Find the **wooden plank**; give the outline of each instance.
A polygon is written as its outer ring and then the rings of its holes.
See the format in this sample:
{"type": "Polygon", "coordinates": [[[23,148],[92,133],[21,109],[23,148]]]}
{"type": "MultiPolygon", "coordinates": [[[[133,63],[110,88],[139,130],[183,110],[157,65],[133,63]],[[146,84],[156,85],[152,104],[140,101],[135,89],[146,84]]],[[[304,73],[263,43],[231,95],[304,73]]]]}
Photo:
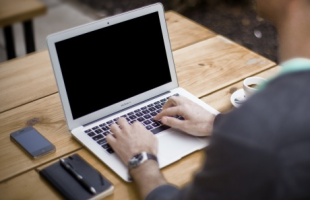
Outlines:
{"type": "MultiPolygon", "coordinates": [[[[0,113],[13,108],[27,103],[46,96],[58,92],[48,52],[47,49],[39,52],[31,54],[27,56],[11,60],[0,64],[0,113]]],[[[212,32],[207,29],[172,11],[166,12],[167,24],[171,41],[172,48],[178,49],[182,47],[202,40],[214,36],[212,32]]]]}
{"type": "MultiPolygon", "coordinates": [[[[42,179],[38,173],[33,170],[31,170],[0,184],[0,192],[3,199],[22,199],[26,200],[45,199],[57,199],[61,198],[58,192],[51,187],[46,181],[42,179]],[[18,192],[16,192],[16,188],[18,188],[18,192]]],[[[82,149],[73,153],[77,153],[82,157],[107,178],[114,185],[115,189],[114,193],[110,196],[105,199],[107,200],[135,200],[139,199],[137,189],[132,183],[128,183],[122,180],[103,163],[96,158],[87,149],[82,149]]],[[[195,174],[200,168],[204,160],[204,155],[203,151],[198,151],[183,158],[179,161],[162,169],[163,174],[169,183],[175,184],[177,186],[181,187],[190,182],[195,174]]],[[[53,161],[36,168],[40,170],[54,162],[53,161]]]]}
{"type": "Polygon", "coordinates": [[[273,66],[275,66],[275,63],[241,46],[233,42],[222,36],[217,36],[181,49],[173,52],[177,72],[180,86],[191,92],[198,97],[202,97],[214,91],[239,81],[253,74],[256,74],[273,66]]]}
{"type": "Polygon", "coordinates": [[[46,50],[35,53],[33,53],[27,56],[11,60],[4,63],[0,65],[0,113],[13,108],[27,103],[32,101],[49,95],[57,92],[57,88],[55,80],[48,53],[46,50]]]}
{"type": "Polygon", "coordinates": [[[0,186],[0,195],[1,193],[0,199],[4,200],[13,199],[33,200],[38,199],[42,200],[42,199],[46,200],[50,200],[63,199],[59,193],[55,190],[50,185],[46,183],[44,179],[40,177],[38,173],[34,170],[31,170],[16,177],[7,181],[1,183],[0,186]]]}
{"type": "MultiPolygon", "coordinates": [[[[219,111],[223,113],[227,112],[234,108],[230,101],[230,96],[231,98],[232,93],[238,89],[242,88],[242,80],[238,82],[222,89],[202,98],[202,100],[213,107],[219,111]]],[[[281,67],[277,66],[262,72],[254,75],[260,77],[267,78],[267,79],[272,77],[278,73],[281,67]]]]}
{"type": "Polygon", "coordinates": [[[81,145],[73,138],[68,130],[64,117],[58,93],[25,105],[0,114],[0,182],[26,171],[51,160],[64,155],[81,148],[81,145]],[[26,126],[27,125],[32,125],[49,140],[56,146],[56,152],[36,160],[31,158],[18,146],[10,140],[9,134],[17,130],[26,126]]]}
{"type": "Polygon", "coordinates": [[[216,33],[215,33],[203,26],[177,13],[173,11],[167,11],[166,14],[165,13],[168,29],[171,45],[171,47],[173,51],[184,47],[198,42],[212,37],[216,36],[216,33]]]}
{"type": "Polygon", "coordinates": [[[0,27],[2,27],[13,24],[13,23],[20,22],[27,20],[29,20],[40,15],[42,15],[46,13],[47,9],[45,5],[41,2],[36,0],[0,0],[0,27]]]}

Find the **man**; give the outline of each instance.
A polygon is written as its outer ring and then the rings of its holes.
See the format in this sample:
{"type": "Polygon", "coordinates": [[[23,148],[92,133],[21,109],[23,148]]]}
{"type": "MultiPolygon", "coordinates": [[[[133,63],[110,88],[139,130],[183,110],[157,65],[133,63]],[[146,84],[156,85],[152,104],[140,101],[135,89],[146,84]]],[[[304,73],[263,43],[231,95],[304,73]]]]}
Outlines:
{"type": "MultiPolygon", "coordinates": [[[[192,183],[184,188],[180,189],[168,184],[161,173],[156,162],[151,159],[133,168],[129,171],[140,191],[143,199],[152,200],[173,200],[177,199],[192,200],[204,199],[209,200],[247,200],[259,199],[263,200],[274,199],[310,199],[310,61],[310,0],[256,0],[257,10],[260,15],[272,21],[278,30],[279,38],[279,58],[281,62],[282,70],[278,76],[269,81],[267,85],[244,103],[240,108],[236,109],[225,115],[214,116],[190,101],[183,97],[171,97],[164,106],[162,111],[153,119],[160,120],[165,124],[183,130],[189,134],[201,136],[211,135],[210,144],[206,150],[208,156],[201,171],[196,174],[192,183]],[[181,115],[186,119],[182,121],[168,116],[181,115]]],[[[118,122],[120,126],[112,125],[111,129],[115,136],[108,135],[107,140],[126,165],[133,156],[143,152],[157,156],[157,142],[155,137],[138,122],[130,125],[122,117],[118,122]]]]}

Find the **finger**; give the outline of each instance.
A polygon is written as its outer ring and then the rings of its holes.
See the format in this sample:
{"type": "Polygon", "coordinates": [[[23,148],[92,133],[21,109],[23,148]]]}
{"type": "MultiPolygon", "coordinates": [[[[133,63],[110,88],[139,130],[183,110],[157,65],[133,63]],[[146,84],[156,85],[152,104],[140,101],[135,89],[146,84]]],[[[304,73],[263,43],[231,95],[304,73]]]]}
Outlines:
{"type": "Polygon", "coordinates": [[[161,121],[162,123],[171,127],[181,129],[183,130],[183,127],[185,122],[182,120],[177,119],[173,117],[169,117],[165,116],[166,117],[163,117],[161,121]]]}
{"type": "Polygon", "coordinates": [[[171,96],[173,97],[170,97],[166,103],[164,104],[162,109],[165,109],[170,107],[175,106],[177,105],[177,101],[175,96],[171,96]]]}
{"type": "Polygon", "coordinates": [[[119,137],[117,136],[120,135],[122,131],[117,124],[111,124],[110,127],[111,132],[113,133],[115,137],[119,137]]]}
{"type": "Polygon", "coordinates": [[[158,120],[165,116],[172,116],[179,115],[183,116],[183,113],[179,107],[169,107],[171,108],[167,108],[163,110],[154,117],[154,120],[158,120]]]}
{"type": "Polygon", "coordinates": [[[126,129],[130,128],[130,124],[127,122],[126,118],[122,117],[120,117],[117,122],[118,122],[119,125],[121,129],[126,129]]]}
{"type": "Polygon", "coordinates": [[[106,141],[112,146],[114,146],[117,141],[117,139],[110,134],[109,133],[106,137],[106,141]]]}

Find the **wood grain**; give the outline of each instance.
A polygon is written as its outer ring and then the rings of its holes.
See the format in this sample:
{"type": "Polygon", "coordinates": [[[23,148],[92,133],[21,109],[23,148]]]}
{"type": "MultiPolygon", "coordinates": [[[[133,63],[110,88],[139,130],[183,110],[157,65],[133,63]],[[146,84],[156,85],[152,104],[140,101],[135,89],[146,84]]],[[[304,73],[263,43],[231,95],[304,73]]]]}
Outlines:
{"type": "Polygon", "coordinates": [[[55,94],[50,96],[0,114],[0,183],[5,180],[11,177],[19,174],[51,160],[81,148],[81,145],[73,138],[68,130],[64,117],[58,94],[55,94]],[[11,141],[9,135],[11,133],[28,125],[32,125],[50,141],[56,146],[56,152],[36,160],[29,157],[21,148],[11,141]]]}
{"type": "Polygon", "coordinates": [[[46,6],[41,2],[36,0],[0,0],[0,27],[2,27],[13,24],[14,23],[32,19],[32,18],[45,14],[47,10],[46,6]]]}
{"type": "Polygon", "coordinates": [[[57,92],[57,88],[55,80],[48,53],[46,50],[35,53],[29,54],[28,56],[22,57],[5,62],[0,65],[0,113],[13,108],[57,92]]]}
{"type": "MultiPolygon", "coordinates": [[[[242,81],[240,81],[236,83],[226,87],[209,95],[202,98],[201,99],[205,102],[213,107],[219,111],[223,113],[227,112],[233,109],[235,109],[234,108],[230,101],[230,96],[231,98],[232,93],[238,89],[242,88],[242,81]]],[[[272,68],[260,73],[253,75],[255,76],[262,77],[268,79],[274,76],[280,71],[280,66],[276,66],[272,68]]]]}
{"type": "Polygon", "coordinates": [[[173,51],[184,47],[198,42],[212,37],[216,36],[216,33],[215,33],[203,26],[173,11],[167,11],[165,15],[171,44],[171,47],[173,51]]]}
{"type": "Polygon", "coordinates": [[[36,200],[34,199],[41,200],[52,200],[63,199],[61,195],[48,184],[47,184],[43,178],[41,178],[39,174],[33,169],[33,170],[24,173],[15,178],[1,183],[0,186],[0,199],[3,200],[19,199],[24,200],[36,200]]]}
{"type": "Polygon", "coordinates": [[[217,36],[181,49],[173,52],[179,83],[180,86],[191,92],[196,96],[200,98],[214,91],[239,81],[251,75],[275,66],[275,63],[231,41],[222,36],[217,36]]]}

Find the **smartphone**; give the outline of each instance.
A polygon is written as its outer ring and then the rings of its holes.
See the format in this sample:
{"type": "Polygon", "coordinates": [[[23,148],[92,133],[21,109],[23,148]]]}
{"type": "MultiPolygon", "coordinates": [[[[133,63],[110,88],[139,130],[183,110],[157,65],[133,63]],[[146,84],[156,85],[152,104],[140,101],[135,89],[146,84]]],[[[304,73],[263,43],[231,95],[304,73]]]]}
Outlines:
{"type": "Polygon", "coordinates": [[[34,128],[31,126],[29,126],[24,128],[10,134],[10,138],[16,143],[33,158],[38,158],[40,157],[48,154],[55,151],[56,147],[34,128]]]}

